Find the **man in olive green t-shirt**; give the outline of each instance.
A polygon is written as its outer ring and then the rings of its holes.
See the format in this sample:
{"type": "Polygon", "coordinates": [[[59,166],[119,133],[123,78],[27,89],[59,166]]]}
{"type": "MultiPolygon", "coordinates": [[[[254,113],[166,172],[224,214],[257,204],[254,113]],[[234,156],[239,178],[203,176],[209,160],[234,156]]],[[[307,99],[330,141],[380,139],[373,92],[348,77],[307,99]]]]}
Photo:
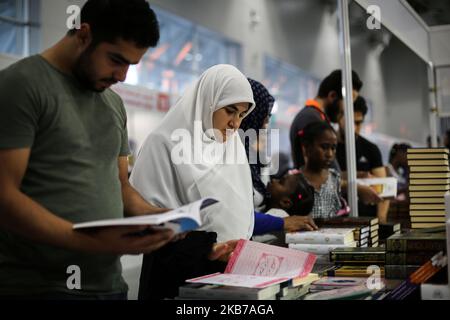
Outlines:
{"type": "Polygon", "coordinates": [[[41,54],[24,59],[0,72],[0,297],[109,299],[126,298],[127,286],[121,275],[120,254],[148,253],[164,245],[174,236],[171,231],[155,231],[149,235],[138,237],[129,234],[144,230],[142,227],[110,228],[94,233],[77,232],[72,229],[72,223],[153,213],[163,211],[148,204],[128,183],[127,168],[128,143],[125,111],[121,99],[108,87],[119,81],[124,81],[129,65],[138,63],[148,48],[156,45],[159,38],[159,29],[155,15],[145,0],[110,0],[105,2],[89,0],[81,10],[81,24],[79,29],[70,30],[61,41],[41,54]],[[79,281],[74,287],[70,279],[78,271],[79,281]]]}

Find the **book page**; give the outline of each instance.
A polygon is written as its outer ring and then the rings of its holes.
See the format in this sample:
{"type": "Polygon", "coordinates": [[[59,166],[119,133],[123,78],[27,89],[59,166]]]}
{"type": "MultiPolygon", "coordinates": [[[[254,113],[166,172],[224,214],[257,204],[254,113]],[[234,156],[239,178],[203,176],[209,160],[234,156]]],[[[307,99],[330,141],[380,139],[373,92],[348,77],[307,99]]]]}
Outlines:
{"type": "Polygon", "coordinates": [[[89,222],[74,224],[73,229],[81,229],[105,227],[118,226],[143,225],[148,225],[154,228],[170,228],[176,233],[192,230],[200,226],[202,223],[200,215],[200,210],[218,202],[218,201],[212,198],[205,198],[170,211],[160,214],[152,214],[135,217],[129,217],[118,219],[114,219],[100,220],[89,222]]]}
{"type": "Polygon", "coordinates": [[[316,260],[316,256],[312,254],[276,246],[269,245],[246,240],[240,240],[237,245],[224,273],[269,277],[289,277],[287,278],[304,277],[310,273],[316,260]]]}
{"type": "Polygon", "coordinates": [[[396,179],[392,177],[388,177],[384,178],[375,178],[357,179],[357,183],[369,186],[376,191],[379,196],[383,198],[389,198],[396,197],[397,195],[397,179],[396,179]]]}

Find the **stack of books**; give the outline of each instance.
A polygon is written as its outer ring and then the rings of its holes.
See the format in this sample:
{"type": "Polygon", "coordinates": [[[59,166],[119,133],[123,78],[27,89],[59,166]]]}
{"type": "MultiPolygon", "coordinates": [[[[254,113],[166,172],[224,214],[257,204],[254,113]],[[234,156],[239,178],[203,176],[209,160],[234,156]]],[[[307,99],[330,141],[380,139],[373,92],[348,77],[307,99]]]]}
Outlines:
{"type": "Polygon", "coordinates": [[[378,265],[370,266],[345,265],[336,268],[333,272],[328,273],[329,276],[344,277],[361,277],[365,278],[374,274],[378,274],[381,278],[385,276],[385,271],[384,266],[376,266],[378,265]]]}
{"type": "Polygon", "coordinates": [[[314,255],[289,249],[241,239],[236,246],[224,272],[204,275],[196,278],[186,280],[187,284],[179,287],[179,294],[175,299],[222,299],[245,300],[274,300],[278,298],[291,298],[303,294],[307,289],[299,286],[307,286],[319,276],[310,274],[316,259],[314,255]]]}
{"type": "Polygon", "coordinates": [[[364,300],[369,297],[373,295],[375,291],[370,289],[365,285],[358,286],[353,286],[336,289],[321,291],[307,295],[303,300],[364,300]]]}
{"type": "Polygon", "coordinates": [[[309,293],[310,289],[310,285],[315,281],[319,280],[319,275],[311,272],[308,276],[299,278],[295,278],[286,282],[280,284],[280,290],[276,297],[277,300],[297,300],[302,299],[305,295],[309,293]]]}
{"type": "Polygon", "coordinates": [[[367,280],[362,278],[352,277],[325,277],[313,282],[310,287],[310,291],[311,293],[330,290],[337,289],[354,286],[365,285],[367,280]]]}
{"type": "Polygon", "coordinates": [[[401,225],[400,223],[388,222],[389,223],[379,224],[379,228],[378,232],[379,240],[380,245],[385,243],[386,239],[393,235],[397,235],[401,234],[401,225]]]}
{"type": "Polygon", "coordinates": [[[363,299],[372,294],[373,290],[368,288],[366,278],[342,277],[325,277],[312,283],[310,287],[310,294],[305,297],[304,300],[346,300],[363,299]]]}
{"type": "Polygon", "coordinates": [[[309,231],[289,233],[286,234],[286,242],[289,248],[317,255],[316,263],[323,263],[325,264],[329,263],[329,255],[330,251],[339,247],[356,247],[356,243],[354,240],[354,228],[322,228],[317,231],[309,231]]]}
{"type": "Polygon", "coordinates": [[[194,283],[190,283],[179,287],[179,296],[175,299],[180,300],[276,300],[277,296],[280,292],[280,284],[278,284],[263,288],[253,288],[232,286],[212,284],[194,283]]]}
{"type": "Polygon", "coordinates": [[[378,243],[379,237],[378,233],[379,227],[379,222],[378,218],[366,217],[336,217],[338,218],[319,219],[315,219],[315,223],[321,228],[354,228],[354,238],[357,247],[374,247],[378,246],[379,242],[378,243]]]}
{"type": "Polygon", "coordinates": [[[405,201],[399,201],[395,200],[390,202],[390,204],[388,214],[389,221],[396,223],[400,223],[401,225],[401,229],[410,229],[411,227],[410,212],[410,206],[409,199],[405,199],[405,201]]]}
{"type": "MultiPolygon", "coordinates": [[[[450,219],[447,220],[446,225],[446,232],[448,236],[447,237],[447,248],[450,248],[450,219]]],[[[448,278],[448,283],[450,283],[450,250],[447,250],[448,266],[447,264],[448,278]]],[[[447,218],[449,218],[450,213],[447,214],[447,218]]],[[[450,209],[447,209],[447,212],[449,212],[450,209]]]]}
{"type": "Polygon", "coordinates": [[[408,233],[399,235],[393,235],[386,240],[386,254],[385,275],[386,279],[405,279],[409,276],[436,254],[441,251],[445,251],[446,247],[446,236],[445,232],[429,233],[412,231],[408,233]]]}
{"type": "Polygon", "coordinates": [[[176,300],[297,300],[301,299],[310,292],[310,284],[320,279],[318,274],[311,273],[304,277],[297,277],[281,283],[272,285],[262,288],[254,288],[215,284],[193,283],[188,283],[180,287],[179,288],[179,294],[176,298],[176,300]]]}
{"type": "Polygon", "coordinates": [[[338,248],[330,252],[330,259],[337,267],[327,272],[329,276],[343,277],[369,277],[375,272],[379,272],[380,276],[384,277],[385,253],[385,249],[381,247],[370,247],[368,248],[338,248]]]}
{"type": "Polygon", "coordinates": [[[450,190],[450,174],[448,156],[449,150],[445,148],[409,148],[407,154],[408,164],[410,171],[409,191],[411,228],[414,229],[428,228],[441,226],[445,224],[445,205],[444,194],[450,190]]]}
{"type": "Polygon", "coordinates": [[[379,237],[378,232],[379,228],[379,224],[378,223],[375,225],[371,226],[370,236],[368,240],[368,247],[378,247],[379,245],[379,237]]]}

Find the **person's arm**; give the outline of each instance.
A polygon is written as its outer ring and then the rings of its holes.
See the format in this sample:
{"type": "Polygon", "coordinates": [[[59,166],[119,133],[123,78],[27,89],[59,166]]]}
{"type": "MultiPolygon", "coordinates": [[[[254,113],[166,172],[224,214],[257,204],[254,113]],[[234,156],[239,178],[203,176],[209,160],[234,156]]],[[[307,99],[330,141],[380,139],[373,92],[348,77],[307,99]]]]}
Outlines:
{"type": "MultiPolygon", "coordinates": [[[[357,184],[357,194],[359,198],[363,203],[368,204],[376,204],[384,200],[377,194],[375,190],[368,186],[360,184],[357,184]]],[[[347,180],[341,180],[341,189],[345,195],[347,190],[348,182],[347,180]]]]}
{"type": "Polygon", "coordinates": [[[310,216],[290,216],[282,218],[263,213],[255,212],[255,221],[253,235],[260,235],[265,234],[269,232],[279,231],[292,232],[303,230],[312,231],[318,229],[313,220],[310,216]]]}
{"type": "MultiPolygon", "coordinates": [[[[377,216],[379,220],[380,223],[386,223],[389,209],[390,201],[386,199],[384,199],[384,200],[378,203],[377,206],[377,216]]],[[[372,169],[371,172],[372,175],[378,178],[383,178],[387,176],[385,167],[378,167],[372,169]]]]}
{"type": "Polygon", "coordinates": [[[122,197],[124,205],[124,212],[126,216],[135,216],[156,213],[162,213],[167,211],[168,209],[161,208],[154,206],[149,203],[130,185],[128,177],[128,160],[126,156],[121,156],[118,161],[119,169],[119,176],[121,184],[122,190],[122,197]]]}
{"type": "Polygon", "coordinates": [[[284,222],[284,228],[285,232],[294,232],[302,230],[311,231],[318,230],[318,228],[311,216],[302,216],[292,215],[294,216],[290,216],[283,218],[284,222]]]}
{"type": "Polygon", "coordinates": [[[27,167],[30,154],[30,148],[0,150],[0,229],[18,234],[33,241],[62,248],[92,253],[135,254],[150,252],[166,244],[173,236],[173,232],[156,230],[153,234],[141,237],[133,237],[128,234],[145,230],[149,226],[106,228],[93,233],[86,233],[73,230],[72,223],[57,216],[29,197],[20,190],[21,183],[27,167]]]}
{"type": "Polygon", "coordinates": [[[283,218],[277,217],[267,214],[256,212],[255,213],[255,219],[253,235],[260,235],[275,231],[282,231],[284,228],[284,222],[283,218]]]}

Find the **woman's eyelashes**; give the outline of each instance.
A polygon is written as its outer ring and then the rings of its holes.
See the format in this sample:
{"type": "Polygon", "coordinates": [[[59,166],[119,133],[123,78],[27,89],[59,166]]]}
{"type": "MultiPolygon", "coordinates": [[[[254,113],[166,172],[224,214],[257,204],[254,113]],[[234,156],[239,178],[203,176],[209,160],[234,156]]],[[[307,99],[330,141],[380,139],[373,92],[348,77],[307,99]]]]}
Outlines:
{"type": "Polygon", "coordinates": [[[233,116],[237,116],[237,114],[240,119],[241,119],[245,117],[246,113],[247,112],[243,112],[238,115],[239,111],[231,107],[226,107],[225,109],[228,115],[233,116]]]}

